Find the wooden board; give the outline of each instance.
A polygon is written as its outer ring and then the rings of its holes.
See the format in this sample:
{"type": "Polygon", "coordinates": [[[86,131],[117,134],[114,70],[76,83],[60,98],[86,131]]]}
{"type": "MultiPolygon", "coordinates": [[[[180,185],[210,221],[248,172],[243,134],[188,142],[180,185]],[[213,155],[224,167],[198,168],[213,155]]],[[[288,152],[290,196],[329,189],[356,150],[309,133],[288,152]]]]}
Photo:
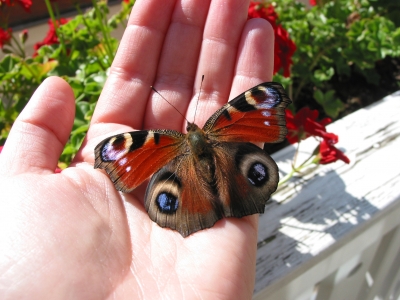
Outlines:
{"type": "MultiPolygon", "coordinates": [[[[266,289],[271,289],[271,285],[277,285],[288,276],[317,256],[326,251],[359,227],[366,226],[373,216],[387,208],[396,201],[400,201],[400,91],[369,107],[360,110],[328,126],[328,131],[337,134],[339,138],[338,148],[344,151],[352,162],[348,165],[340,161],[333,164],[323,166],[306,171],[303,178],[296,178],[279,188],[267,205],[265,214],[260,216],[259,228],[255,294],[266,289]]],[[[289,146],[272,156],[278,163],[282,176],[290,170],[290,165],[294,152],[294,146],[289,146]]],[[[318,143],[311,138],[301,144],[301,156],[306,158],[318,143]]]]}

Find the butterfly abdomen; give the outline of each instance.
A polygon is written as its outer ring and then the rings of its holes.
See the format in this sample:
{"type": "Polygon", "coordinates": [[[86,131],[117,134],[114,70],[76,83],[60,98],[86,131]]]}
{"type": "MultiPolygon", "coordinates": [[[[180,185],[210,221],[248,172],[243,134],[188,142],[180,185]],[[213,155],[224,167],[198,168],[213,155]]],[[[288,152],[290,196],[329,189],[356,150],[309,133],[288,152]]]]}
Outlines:
{"type": "Polygon", "coordinates": [[[211,154],[210,151],[210,145],[207,139],[205,132],[201,129],[195,124],[193,123],[189,123],[187,127],[188,131],[187,135],[186,136],[187,143],[190,149],[192,155],[194,155],[196,159],[197,158],[204,155],[211,154]]]}
{"type": "Polygon", "coordinates": [[[213,186],[215,182],[215,165],[213,151],[212,147],[210,143],[207,138],[206,134],[195,124],[191,124],[190,129],[187,134],[187,141],[190,151],[190,156],[186,159],[193,159],[192,166],[198,166],[194,169],[199,175],[197,176],[202,176],[207,184],[213,186]]]}

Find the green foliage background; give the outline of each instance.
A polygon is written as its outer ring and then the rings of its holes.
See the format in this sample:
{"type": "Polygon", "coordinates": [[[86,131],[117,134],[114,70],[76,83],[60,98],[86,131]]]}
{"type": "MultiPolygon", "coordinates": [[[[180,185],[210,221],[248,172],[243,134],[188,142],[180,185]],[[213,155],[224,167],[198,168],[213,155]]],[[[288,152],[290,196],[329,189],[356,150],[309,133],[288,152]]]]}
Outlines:
{"type": "Polygon", "coordinates": [[[338,99],[337,92],[333,88],[330,80],[335,76],[342,80],[348,79],[354,72],[365,78],[367,83],[373,85],[379,85],[380,76],[375,70],[375,63],[387,57],[400,57],[400,5],[388,0],[348,0],[320,1],[318,5],[307,9],[303,4],[290,0],[276,0],[276,9],[279,16],[279,20],[288,31],[297,48],[293,58],[292,74],[290,78],[286,79],[276,76],[275,80],[285,82],[286,87],[290,89],[292,98],[298,107],[302,106],[299,100],[301,94],[308,85],[312,87],[314,101],[321,105],[327,116],[336,118],[345,107],[345,103],[338,99]]]}
{"type": "MultiPolygon", "coordinates": [[[[15,52],[7,54],[0,62],[0,145],[4,144],[13,122],[29,100],[34,91],[44,79],[50,76],[59,76],[65,79],[72,87],[76,100],[76,114],[70,138],[60,158],[61,166],[66,166],[71,160],[80,147],[88,128],[94,109],[107,77],[107,73],[110,67],[117,49],[119,41],[111,36],[111,32],[119,26],[126,26],[126,22],[134,2],[128,4],[121,2],[121,12],[107,19],[109,11],[106,1],[93,1],[94,8],[84,14],[81,12],[67,23],[58,27],[56,32],[61,43],[41,47],[35,57],[25,57],[23,50],[18,56],[15,52]]],[[[54,16],[55,9],[50,5],[50,1],[46,0],[52,17],[54,21],[60,18],[54,16]]],[[[24,42],[21,37],[20,40],[14,40],[18,47],[22,49],[24,42]]],[[[12,52],[8,48],[4,48],[5,52],[12,52]]]]}

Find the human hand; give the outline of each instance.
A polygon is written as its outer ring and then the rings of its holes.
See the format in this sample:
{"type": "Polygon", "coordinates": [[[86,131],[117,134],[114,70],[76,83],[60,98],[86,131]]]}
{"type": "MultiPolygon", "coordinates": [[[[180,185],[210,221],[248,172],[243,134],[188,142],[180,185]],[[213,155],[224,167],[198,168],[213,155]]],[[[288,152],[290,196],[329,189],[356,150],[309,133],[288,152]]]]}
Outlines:
{"type": "Polygon", "coordinates": [[[211,228],[197,232],[185,239],[175,231],[161,228],[150,220],[143,206],[144,187],[140,187],[131,194],[123,194],[116,191],[108,176],[101,170],[93,169],[94,157],[93,149],[104,138],[118,133],[146,128],[166,128],[182,131],[186,123],[173,107],[151,91],[151,84],[192,122],[194,115],[201,75],[205,75],[195,122],[201,127],[207,118],[230,99],[254,85],[271,80],[273,65],[273,32],[266,20],[254,19],[246,22],[248,1],[240,0],[221,1],[189,0],[185,2],[169,0],[143,0],[136,2],[105,86],[96,108],[86,140],[71,166],[58,174],[54,174],[58,159],[67,140],[73,123],[75,105],[72,90],[62,79],[54,77],[47,79],[38,89],[15,123],[0,158],[0,242],[1,298],[61,298],[98,299],[112,297],[119,299],[160,299],[165,298],[242,299],[251,298],[254,284],[258,216],[222,219],[211,228]]]}

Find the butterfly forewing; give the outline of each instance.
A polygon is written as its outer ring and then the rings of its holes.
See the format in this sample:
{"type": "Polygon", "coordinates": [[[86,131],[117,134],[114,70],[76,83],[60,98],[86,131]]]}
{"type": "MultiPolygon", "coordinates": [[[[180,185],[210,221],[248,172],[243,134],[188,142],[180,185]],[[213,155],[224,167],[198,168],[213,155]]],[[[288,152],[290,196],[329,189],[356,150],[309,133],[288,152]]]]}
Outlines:
{"type": "Polygon", "coordinates": [[[178,132],[170,130],[151,130],[147,131],[138,131],[125,133],[110,137],[104,140],[95,147],[95,168],[100,168],[106,170],[117,189],[124,192],[130,192],[176,156],[178,156],[182,150],[181,145],[184,139],[184,135],[178,132]]]}
{"type": "Polygon", "coordinates": [[[260,142],[273,143],[281,141],[285,138],[286,134],[285,112],[284,111],[287,105],[291,102],[280,83],[270,82],[265,82],[243,93],[226,104],[211,117],[206,123],[203,129],[212,139],[229,142],[239,141],[260,142]]]}

